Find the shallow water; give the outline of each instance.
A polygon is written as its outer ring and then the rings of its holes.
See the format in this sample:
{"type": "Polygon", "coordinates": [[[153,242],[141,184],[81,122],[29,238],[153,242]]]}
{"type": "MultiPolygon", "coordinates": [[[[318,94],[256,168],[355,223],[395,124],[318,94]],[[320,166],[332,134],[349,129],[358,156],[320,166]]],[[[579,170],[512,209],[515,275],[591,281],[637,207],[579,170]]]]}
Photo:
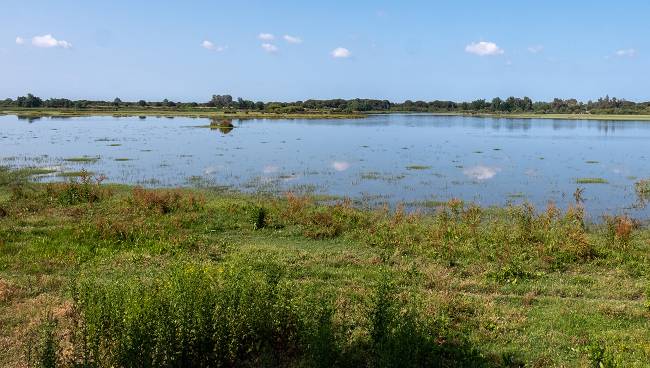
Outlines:
{"type": "MultiPolygon", "coordinates": [[[[51,167],[63,172],[86,170],[104,174],[113,182],[158,186],[197,185],[223,185],[242,190],[299,190],[361,199],[370,204],[403,202],[412,207],[423,207],[456,197],[487,206],[528,201],[542,209],[550,200],[563,207],[575,202],[573,194],[578,187],[584,188],[585,206],[591,215],[628,213],[636,217],[648,218],[648,208],[639,208],[634,186],[636,180],[650,177],[650,122],[638,122],[505,119],[420,115],[377,115],[365,119],[343,120],[235,120],[233,130],[208,129],[209,119],[188,118],[86,117],[61,119],[43,118],[30,121],[13,116],[0,116],[0,165],[51,167]],[[607,184],[577,184],[578,178],[604,178],[607,184]],[[82,156],[99,157],[96,162],[71,162],[65,160],[82,156]]],[[[41,180],[63,180],[54,173],[41,180]]]]}

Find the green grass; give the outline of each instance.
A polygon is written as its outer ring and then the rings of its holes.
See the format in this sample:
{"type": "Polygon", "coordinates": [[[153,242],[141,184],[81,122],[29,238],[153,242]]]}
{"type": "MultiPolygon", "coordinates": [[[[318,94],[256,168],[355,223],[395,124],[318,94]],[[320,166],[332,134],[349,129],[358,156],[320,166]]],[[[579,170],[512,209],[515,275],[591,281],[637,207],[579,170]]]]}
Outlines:
{"type": "Polygon", "coordinates": [[[0,191],[0,344],[0,366],[25,366],[29,350],[34,364],[58,358],[63,367],[86,359],[102,366],[120,366],[135,362],[154,365],[294,366],[520,366],[582,367],[615,360],[622,366],[644,366],[650,358],[650,308],[650,230],[625,218],[612,218],[602,225],[587,225],[582,209],[536,211],[527,205],[485,209],[459,201],[437,202],[434,214],[409,214],[400,210],[358,209],[343,199],[327,206],[308,196],[273,197],[188,189],[149,190],[100,184],[86,176],[68,183],[34,184],[22,172],[2,169],[0,191]]]}
{"type": "Polygon", "coordinates": [[[606,179],[602,178],[579,178],[577,179],[576,180],[576,184],[607,184],[608,182],[606,179]]]}

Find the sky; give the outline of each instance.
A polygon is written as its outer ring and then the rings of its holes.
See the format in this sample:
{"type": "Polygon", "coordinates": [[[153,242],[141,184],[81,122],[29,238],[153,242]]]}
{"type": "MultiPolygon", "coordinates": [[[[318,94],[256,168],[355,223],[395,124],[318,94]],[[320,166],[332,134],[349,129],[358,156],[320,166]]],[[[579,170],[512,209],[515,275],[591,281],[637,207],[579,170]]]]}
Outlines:
{"type": "Polygon", "coordinates": [[[466,1],[371,1],[367,0],[291,1],[80,1],[35,0],[3,2],[0,14],[0,99],[31,93],[46,98],[148,100],[208,101],[214,93],[265,101],[292,101],[313,98],[371,98],[395,100],[469,100],[494,97],[527,96],[539,101],[560,98],[596,99],[606,95],[637,101],[650,101],[650,29],[647,22],[650,6],[647,0],[624,0],[466,1]]]}

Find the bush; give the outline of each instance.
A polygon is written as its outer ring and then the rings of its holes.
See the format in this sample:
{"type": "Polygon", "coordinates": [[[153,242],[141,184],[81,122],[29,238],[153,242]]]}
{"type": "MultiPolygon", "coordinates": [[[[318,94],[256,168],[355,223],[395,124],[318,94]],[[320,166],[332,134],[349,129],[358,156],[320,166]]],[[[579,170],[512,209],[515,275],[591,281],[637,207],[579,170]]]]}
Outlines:
{"type": "Polygon", "coordinates": [[[75,326],[71,338],[74,353],[63,359],[60,354],[54,358],[65,366],[103,367],[108,366],[131,367],[184,366],[202,367],[223,366],[368,366],[373,367],[432,366],[488,366],[487,362],[459,336],[450,333],[442,322],[424,315],[416,304],[400,302],[395,285],[386,276],[377,286],[371,303],[360,309],[362,316],[350,317],[347,311],[337,311],[327,299],[311,296],[284,281],[281,268],[267,267],[260,272],[245,264],[233,264],[224,268],[187,264],[176,268],[171,272],[146,278],[113,280],[84,279],[73,286],[75,326]]]}
{"type": "Polygon", "coordinates": [[[128,202],[134,207],[162,214],[170,213],[179,210],[185,210],[192,211],[197,210],[203,207],[205,200],[202,196],[198,196],[191,192],[176,190],[157,190],[145,189],[141,187],[136,187],[132,190],[132,194],[128,202]]]}

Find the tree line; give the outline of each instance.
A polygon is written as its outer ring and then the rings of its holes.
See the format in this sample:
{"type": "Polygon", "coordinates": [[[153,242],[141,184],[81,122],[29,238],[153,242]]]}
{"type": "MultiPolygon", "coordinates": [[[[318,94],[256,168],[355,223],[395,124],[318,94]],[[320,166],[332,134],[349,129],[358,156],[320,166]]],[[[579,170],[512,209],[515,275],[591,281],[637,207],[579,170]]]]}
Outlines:
{"type": "Polygon", "coordinates": [[[119,97],[111,101],[91,100],[71,100],[63,98],[52,98],[45,100],[31,94],[13,99],[0,100],[0,107],[89,109],[98,108],[104,109],[137,108],[165,108],[176,109],[209,108],[228,111],[235,110],[288,113],[295,113],[315,111],[344,112],[418,112],[501,113],[532,113],[613,114],[650,114],[650,102],[635,102],[606,96],[595,101],[582,102],[575,99],[564,99],[556,98],[551,101],[534,101],[528,97],[510,97],[503,99],[496,97],[491,100],[479,99],[469,102],[459,102],[439,100],[431,101],[413,101],[409,100],[399,103],[374,99],[338,99],[297,101],[293,102],[271,102],[253,101],[240,98],[234,99],[229,95],[213,95],[209,101],[200,103],[194,102],[176,102],[165,99],[161,101],[122,101],[119,97]]]}

